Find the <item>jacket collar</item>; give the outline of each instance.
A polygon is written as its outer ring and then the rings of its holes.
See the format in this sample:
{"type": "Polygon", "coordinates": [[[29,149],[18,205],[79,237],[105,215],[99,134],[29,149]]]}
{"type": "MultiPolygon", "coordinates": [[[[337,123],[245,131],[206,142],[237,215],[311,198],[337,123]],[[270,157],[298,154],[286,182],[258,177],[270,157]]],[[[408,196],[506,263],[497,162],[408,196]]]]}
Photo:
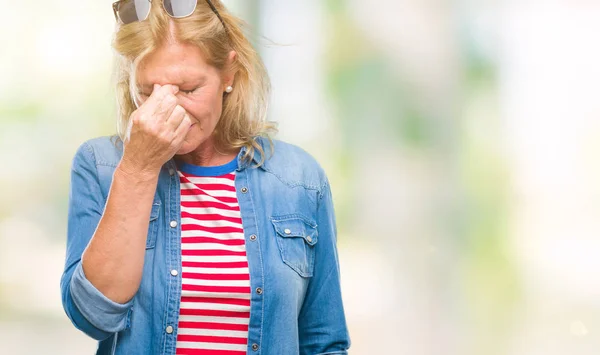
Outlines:
{"type": "MultiPolygon", "coordinates": [[[[247,159],[243,159],[243,155],[244,156],[248,149],[246,146],[243,146],[238,154],[238,172],[248,167],[252,164],[258,165],[262,158],[263,158],[263,154],[259,151],[255,150],[253,155],[252,162],[247,161],[247,159]]],[[[265,142],[266,139],[262,137],[256,137],[255,140],[262,148],[266,155],[265,161],[260,165],[260,168],[266,171],[267,170],[268,158],[269,158],[267,150],[271,148],[265,142]]]]}
{"type": "MultiPolygon", "coordinates": [[[[242,159],[247,150],[247,146],[243,146],[237,156],[238,168],[235,170],[241,171],[249,167],[253,164],[257,165],[261,161],[262,157],[262,153],[256,149],[251,163],[246,160],[248,159],[242,159]]],[[[267,155],[265,160],[260,166],[261,169],[266,171],[268,168],[268,163],[270,147],[265,141],[269,142],[268,139],[258,136],[254,138],[256,142],[260,144],[264,151],[267,155]]],[[[168,168],[177,169],[177,166],[174,158],[173,158],[162,167],[168,169],[168,168]]]]}

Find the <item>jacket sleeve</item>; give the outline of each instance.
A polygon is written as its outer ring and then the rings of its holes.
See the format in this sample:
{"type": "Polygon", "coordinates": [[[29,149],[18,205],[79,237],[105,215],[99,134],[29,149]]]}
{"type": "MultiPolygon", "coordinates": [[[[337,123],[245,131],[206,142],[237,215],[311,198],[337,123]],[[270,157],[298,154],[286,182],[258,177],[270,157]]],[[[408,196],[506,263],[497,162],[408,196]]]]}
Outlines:
{"type": "Polygon", "coordinates": [[[350,346],[350,339],[346,323],[342,301],[340,282],[340,272],[336,245],[337,231],[331,192],[327,180],[319,194],[317,226],[318,230],[318,241],[315,246],[315,260],[313,276],[309,282],[304,302],[299,317],[299,327],[300,355],[335,354],[347,354],[347,350],[350,346]]]}
{"type": "Polygon", "coordinates": [[[124,329],[129,326],[129,319],[133,301],[123,304],[116,303],[106,297],[90,283],[83,271],[81,260],[82,255],[97,227],[104,210],[105,202],[100,187],[94,154],[89,144],[85,143],[77,151],[72,164],[69,200],[66,257],[65,268],[61,278],[61,292],[63,308],[75,327],[97,340],[103,340],[109,337],[114,333],[124,329]]]}

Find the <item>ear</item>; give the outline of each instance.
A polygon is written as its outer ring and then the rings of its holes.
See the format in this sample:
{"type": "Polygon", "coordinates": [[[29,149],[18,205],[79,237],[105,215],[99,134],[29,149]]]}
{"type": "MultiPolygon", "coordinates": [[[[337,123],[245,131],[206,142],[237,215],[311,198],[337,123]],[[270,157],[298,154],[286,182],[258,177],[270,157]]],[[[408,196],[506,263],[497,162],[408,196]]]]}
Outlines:
{"type": "Polygon", "coordinates": [[[237,72],[237,66],[236,62],[237,58],[237,53],[233,50],[229,52],[226,63],[223,69],[223,90],[228,86],[234,86],[235,75],[237,72]]]}

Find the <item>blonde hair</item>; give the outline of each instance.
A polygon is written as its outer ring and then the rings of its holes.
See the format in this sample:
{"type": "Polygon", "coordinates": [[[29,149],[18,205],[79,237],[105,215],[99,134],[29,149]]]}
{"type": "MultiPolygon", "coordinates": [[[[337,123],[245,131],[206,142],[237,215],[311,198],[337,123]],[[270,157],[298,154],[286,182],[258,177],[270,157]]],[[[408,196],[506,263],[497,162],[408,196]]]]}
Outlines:
{"type": "Polygon", "coordinates": [[[217,150],[226,150],[243,147],[247,148],[244,159],[251,161],[257,149],[262,158],[258,165],[262,164],[265,158],[263,147],[254,139],[258,136],[267,136],[277,130],[275,124],[266,120],[270,82],[261,58],[243,33],[244,22],[228,12],[219,0],[211,0],[224,23],[215,14],[206,1],[199,0],[195,11],[191,16],[180,19],[173,19],[164,12],[161,1],[153,1],[149,19],[125,25],[118,25],[113,43],[116,54],[116,87],[118,114],[117,132],[120,139],[124,141],[131,114],[136,109],[135,98],[137,94],[136,71],[137,67],[144,58],[170,39],[174,39],[181,43],[190,43],[198,46],[204,54],[208,64],[222,70],[226,64],[230,50],[238,53],[232,67],[235,72],[234,91],[224,96],[222,114],[213,134],[217,150]],[[171,33],[169,21],[173,21],[177,30],[171,33]]]}

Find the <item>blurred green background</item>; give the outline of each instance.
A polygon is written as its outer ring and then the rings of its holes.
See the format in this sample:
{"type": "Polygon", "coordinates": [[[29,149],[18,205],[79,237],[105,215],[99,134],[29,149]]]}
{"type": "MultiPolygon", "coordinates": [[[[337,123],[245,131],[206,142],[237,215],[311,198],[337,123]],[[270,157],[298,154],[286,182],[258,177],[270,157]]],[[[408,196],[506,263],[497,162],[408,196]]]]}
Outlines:
{"type": "MultiPolygon", "coordinates": [[[[304,147],[323,164],[331,180],[337,212],[344,301],[353,343],[351,354],[479,355],[548,355],[597,354],[600,346],[600,171],[597,161],[600,148],[600,48],[598,44],[600,1],[418,0],[225,0],[227,7],[251,24],[253,37],[274,81],[270,117],[279,123],[279,138],[304,147]]],[[[76,149],[85,139],[115,133],[114,90],[111,85],[113,15],[110,1],[7,1],[0,13],[0,340],[3,354],[92,354],[96,343],[72,327],[60,305],[59,281],[63,267],[70,163],[76,149]]]]}

